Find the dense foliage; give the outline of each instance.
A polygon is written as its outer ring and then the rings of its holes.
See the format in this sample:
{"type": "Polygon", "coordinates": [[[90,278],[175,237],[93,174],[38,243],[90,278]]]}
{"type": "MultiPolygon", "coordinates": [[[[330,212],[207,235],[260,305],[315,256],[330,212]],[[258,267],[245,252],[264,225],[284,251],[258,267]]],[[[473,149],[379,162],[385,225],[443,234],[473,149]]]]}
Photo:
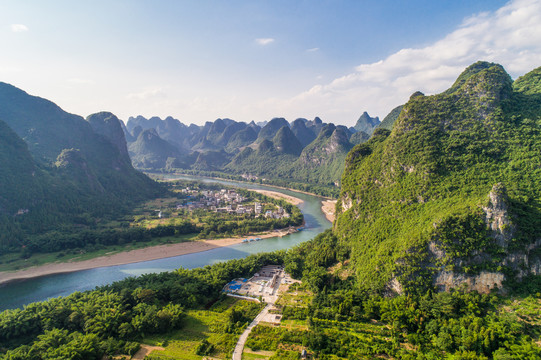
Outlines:
{"type": "MultiPolygon", "coordinates": [[[[262,202],[282,207],[291,217],[279,219],[261,217],[256,219],[251,215],[240,215],[224,213],[218,213],[204,209],[198,209],[194,211],[181,211],[177,216],[167,219],[159,219],[153,207],[151,211],[156,222],[155,224],[140,224],[133,219],[141,217],[140,213],[144,211],[139,207],[113,219],[119,220],[112,223],[116,226],[95,224],[91,218],[74,229],[70,227],[61,228],[26,237],[25,246],[21,249],[15,249],[17,255],[11,254],[8,262],[20,257],[28,260],[33,254],[59,252],[59,258],[70,250],[82,253],[104,249],[109,246],[145,243],[157,238],[168,238],[181,240],[180,236],[191,234],[203,239],[239,236],[302,225],[304,220],[303,215],[299,208],[279,199],[275,199],[244,189],[235,189],[236,192],[247,198],[257,199],[262,202]]],[[[178,200],[183,197],[175,189],[188,187],[201,190],[219,190],[224,188],[230,190],[235,188],[212,184],[206,184],[189,181],[166,182],[164,188],[168,189],[173,200],[178,200]]]]}
{"type": "Polygon", "coordinates": [[[88,121],[78,116],[67,113],[51,102],[28,94],[8,84],[0,83],[0,170],[0,252],[19,250],[28,245],[30,237],[54,229],[62,228],[72,231],[89,222],[98,222],[128,208],[138,202],[160,194],[164,191],[160,186],[132,167],[119,120],[111,114],[103,113],[90,117],[88,121]]]}
{"type": "Polygon", "coordinates": [[[208,122],[202,127],[193,126],[187,127],[177,120],[169,118],[162,120],[158,118],[145,119],[141,117],[130,118],[126,131],[126,137],[132,139],[129,147],[131,156],[135,166],[146,171],[177,171],[202,175],[213,173],[221,173],[220,177],[231,177],[239,178],[243,175],[249,174],[268,184],[289,187],[336,198],[346,155],[353,145],[366,141],[379,120],[370,117],[365,113],[359,120],[367,132],[330,124],[324,124],[318,117],[311,121],[300,118],[290,124],[283,118],[274,118],[262,128],[253,123],[247,124],[234,121],[230,119],[218,119],[213,122],[208,122]]]}
{"type": "Polygon", "coordinates": [[[282,312],[287,325],[276,328],[261,325],[247,344],[254,349],[274,350],[278,347],[287,348],[302,346],[319,359],[353,358],[366,359],[377,357],[389,357],[403,359],[535,359],[541,357],[541,348],[536,342],[541,338],[541,282],[523,285],[514,296],[509,298],[490,294],[481,295],[476,292],[466,292],[460,289],[449,292],[438,293],[431,291],[417,294],[386,297],[372,294],[357,287],[352,265],[348,258],[347,249],[341,245],[331,231],[326,231],[311,241],[290,250],[285,258],[286,269],[304,282],[293,290],[282,312]],[[313,294],[308,303],[302,289],[308,294],[313,294]]]}
{"type": "MultiPolygon", "coordinates": [[[[210,304],[219,298],[223,286],[233,278],[251,275],[266,264],[275,264],[281,262],[282,253],[258,255],[192,270],[180,269],[174,272],[144,275],[138,278],[129,278],[95,290],[28,305],[24,309],[8,310],[0,313],[0,359],[47,359],[70,358],[101,359],[104,355],[133,354],[139,347],[138,341],[149,334],[169,332],[182,327],[186,309],[200,308],[210,304]]],[[[238,333],[257,313],[247,308],[243,310],[239,309],[230,309],[228,324],[224,324],[224,332],[238,333]]]]}
{"type": "Polygon", "coordinates": [[[449,91],[432,97],[415,94],[403,108],[391,131],[379,128],[367,143],[358,145],[348,154],[339,204],[341,211],[334,226],[334,233],[351,251],[351,260],[357,273],[358,286],[363,290],[384,291],[395,277],[406,291],[425,291],[433,286],[435,277],[441,270],[470,277],[484,271],[505,274],[509,286],[524,267],[514,260],[505,261],[506,256],[513,253],[513,258],[524,257],[532,264],[540,261],[537,241],[541,232],[541,170],[539,166],[541,153],[541,103],[538,69],[513,82],[501,66],[487,63],[477,63],[468,68],[449,91]],[[498,187],[505,189],[496,201],[497,207],[489,199],[489,194],[498,187]],[[488,218],[489,207],[504,225],[496,225],[494,218],[488,218]]]}

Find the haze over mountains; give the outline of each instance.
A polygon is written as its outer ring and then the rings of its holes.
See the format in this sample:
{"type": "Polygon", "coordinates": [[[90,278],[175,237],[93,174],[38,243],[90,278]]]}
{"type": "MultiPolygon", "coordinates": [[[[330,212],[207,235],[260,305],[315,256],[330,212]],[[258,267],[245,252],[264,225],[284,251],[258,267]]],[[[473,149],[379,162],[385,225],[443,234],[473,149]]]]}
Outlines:
{"type": "Polygon", "coordinates": [[[28,235],[41,234],[61,226],[69,227],[86,226],[98,219],[120,211],[133,202],[158,195],[162,191],[159,185],[132,167],[120,121],[113,114],[104,112],[92,115],[86,119],[66,112],[50,101],[34,96],[6,83],[0,83],[0,170],[0,249],[15,246],[25,246],[28,235]]]}
{"type": "Polygon", "coordinates": [[[372,118],[364,111],[354,127],[336,126],[331,123],[324,123],[318,116],[312,120],[300,118],[290,122],[283,118],[275,118],[261,124],[239,122],[229,119],[218,119],[201,126],[184,124],[180,121],[171,117],[162,120],[156,116],[148,119],[141,116],[130,117],[124,129],[131,158],[136,167],[147,170],[163,170],[184,169],[208,171],[218,171],[235,174],[248,174],[269,178],[278,178],[329,186],[338,184],[342,173],[345,156],[352,147],[367,140],[380,122],[378,118],[372,118]]]}

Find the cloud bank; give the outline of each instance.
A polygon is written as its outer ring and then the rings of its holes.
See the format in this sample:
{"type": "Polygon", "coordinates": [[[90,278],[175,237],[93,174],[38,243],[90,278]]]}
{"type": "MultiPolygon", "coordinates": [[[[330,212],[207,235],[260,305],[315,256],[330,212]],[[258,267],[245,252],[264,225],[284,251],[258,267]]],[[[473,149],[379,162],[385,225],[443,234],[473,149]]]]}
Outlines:
{"type": "Polygon", "coordinates": [[[257,44],[258,44],[263,46],[268,45],[276,41],[272,38],[259,38],[255,40],[257,44]]]}
{"type": "Polygon", "coordinates": [[[396,106],[405,103],[412,93],[419,90],[427,94],[439,93],[450,87],[458,75],[469,65],[479,60],[501,63],[511,75],[515,78],[541,65],[541,2],[537,0],[514,0],[495,12],[480,13],[464,20],[457,29],[442,39],[428,46],[421,48],[405,48],[375,63],[361,64],[351,73],[335,79],[327,84],[318,85],[290,99],[268,99],[259,105],[263,107],[271,106],[292,117],[301,116],[322,116],[324,120],[347,124],[353,124],[358,116],[365,110],[372,115],[384,116],[396,106]]]}
{"type": "Polygon", "coordinates": [[[29,30],[27,26],[22,24],[12,24],[10,27],[12,32],[25,32],[29,30]]]}

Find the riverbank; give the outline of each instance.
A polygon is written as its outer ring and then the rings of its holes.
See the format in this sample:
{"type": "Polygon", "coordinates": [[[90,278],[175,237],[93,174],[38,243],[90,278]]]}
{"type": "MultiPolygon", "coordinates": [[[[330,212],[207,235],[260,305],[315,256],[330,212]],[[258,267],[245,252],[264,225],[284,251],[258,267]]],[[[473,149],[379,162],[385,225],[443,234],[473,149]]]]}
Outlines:
{"type": "Polygon", "coordinates": [[[302,203],[303,201],[301,199],[281,193],[267,190],[254,189],[250,189],[248,190],[253,191],[264,195],[275,199],[283,200],[293,205],[298,205],[302,203]]]}
{"type": "Polygon", "coordinates": [[[288,229],[282,229],[257,235],[208,240],[202,240],[172,244],[154,246],[117,253],[106,256],[102,256],[87,260],[56,263],[51,263],[11,272],[0,272],[0,285],[17,280],[21,280],[55,274],[72,272],[102,267],[114,266],[166,258],[206,251],[221,247],[225,247],[241,243],[247,238],[249,239],[255,237],[263,239],[288,235],[288,229]]]}
{"type": "Polygon", "coordinates": [[[337,200],[326,200],[322,202],[322,210],[327,220],[333,223],[335,219],[335,211],[337,200]]]}
{"type": "MultiPolygon", "coordinates": [[[[169,175],[176,175],[190,177],[200,177],[209,179],[225,181],[230,182],[236,182],[245,184],[260,185],[273,188],[291,191],[313,196],[319,197],[324,199],[333,200],[334,198],[305,191],[297,189],[284,187],[276,185],[265,183],[261,183],[261,184],[243,180],[230,179],[217,177],[196,175],[192,174],[176,173],[168,174],[169,175]]],[[[146,175],[164,176],[166,174],[160,173],[145,172],[146,175]]],[[[255,189],[248,189],[253,191],[255,189]]],[[[172,179],[173,181],[178,179],[172,179]]]]}
{"type": "MultiPolygon", "coordinates": [[[[262,239],[279,236],[281,237],[288,234],[288,229],[271,231],[258,235],[252,235],[219,239],[214,239],[191,241],[172,244],[158,245],[137,249],[124,251],[104,256],[98,256],[94,258],[79,261],[75,260],[63,262],[48,263],[19,270],[13,271],[6,271],[0,272],[0,285],[12,281],[26,279],[48,275],[92,269],[94,268],[128,264],[165,258],[201,252],[216,248],[229,246],[241,243],[244,239],[257,237],[262,239]]],[[[284,200],[294,205],[302,204],[303,200],[295,197],[277,192],[267,190],[251,189],[251,190],[276,199],[284,200]]]]}

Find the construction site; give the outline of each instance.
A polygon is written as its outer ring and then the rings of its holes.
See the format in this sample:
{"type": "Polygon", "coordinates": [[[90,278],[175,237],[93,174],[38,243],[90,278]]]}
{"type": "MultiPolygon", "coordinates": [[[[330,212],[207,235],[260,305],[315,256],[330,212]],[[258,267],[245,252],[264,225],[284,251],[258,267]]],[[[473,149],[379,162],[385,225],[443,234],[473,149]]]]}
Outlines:
{"type": "Polygon", "coordinates": [[[223,290],[227,295],[262,301],[269,303],[274,303],[279,295],[281,286],[295,282],[289,275],[285,273],[283,267],[278,265],[268,265],[263,267],[249,279],[242,278],[234,279],[225,286],[223,290]]]}

